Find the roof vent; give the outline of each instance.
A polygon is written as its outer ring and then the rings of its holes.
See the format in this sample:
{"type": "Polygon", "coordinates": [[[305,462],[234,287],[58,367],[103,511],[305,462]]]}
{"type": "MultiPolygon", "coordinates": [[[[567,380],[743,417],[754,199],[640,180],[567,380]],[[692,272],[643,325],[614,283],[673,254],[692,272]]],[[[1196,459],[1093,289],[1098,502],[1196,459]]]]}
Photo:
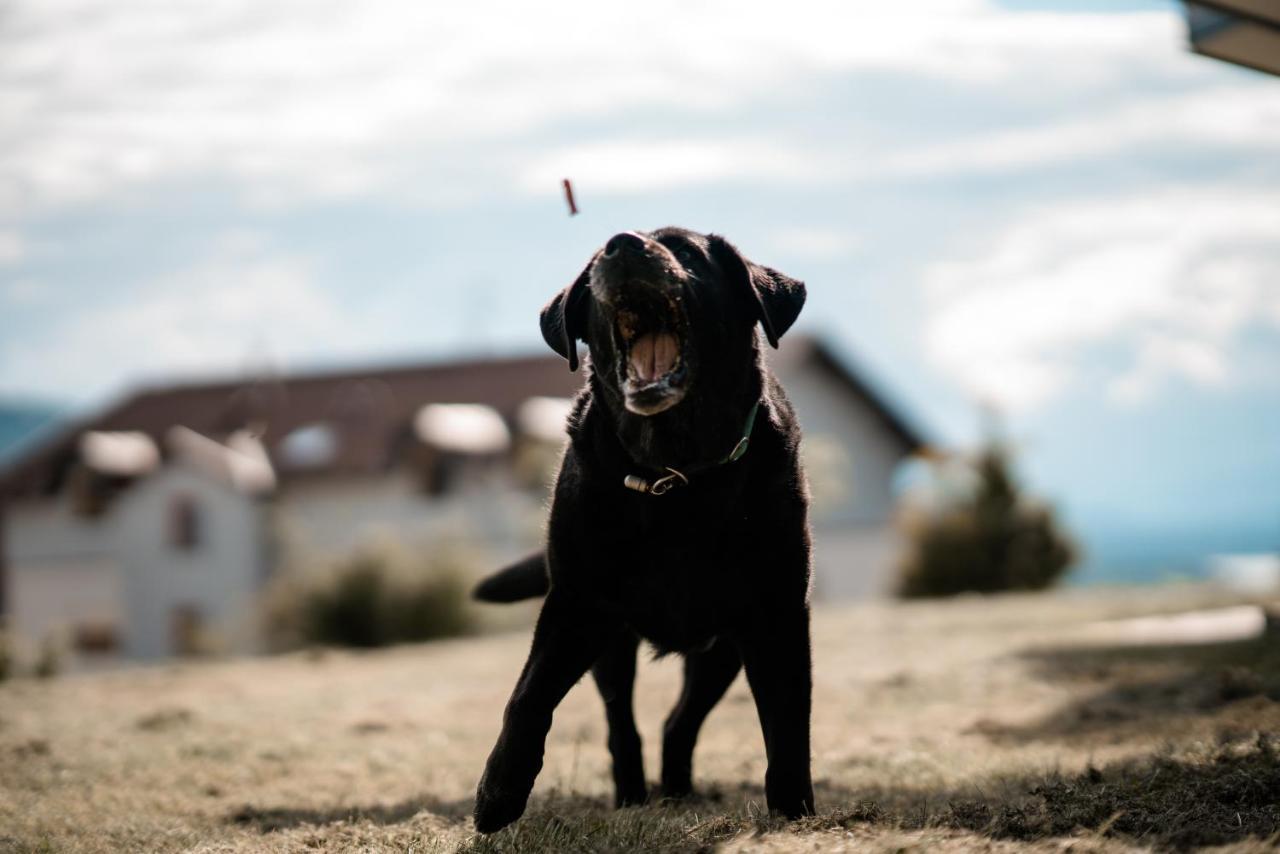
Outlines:
{"type": "Polygon", "coordinates": [[[571,398],[536,396],[528,399],[520,406],[517,415],[517,423],[522,434],[539,440],[557,444],[565,441],[567,421],[573,409],[573,402],[571,398]]]}
{"type": "Polygon", "coordinates": [[[111,476],[133,478],[149,473],[159,466],[160,456],[156,444],[147,434],[137,431],[108,432],[104,431],[88,431],[81,436],[79,442],[79,452],[82,460],[89,468],[98,473],[111,476]]]}
{"type": "Polygon", "coordinates": [[[332,425],[321,423],[312,423],[298,428],[287,434],[278,444],[278,453],[281,461],[286,467],[299,469],[318,468],[329,465],[336,459],[339,446],[339,437],[332,425]]]}
{"type": "Polygon", "coordinates": [[[414,419],[414,432],[422,442],[443,451],[461,454],[478,455],[494,454],[504,452],[510,447],[511,439],[506,423],[492,407],[479,404],[431,404],[421,407],[414,419]]]}
{"type": "Polygon", "coordinates": [[[245,431],[238,431],[230,436],[225,445],[178,424],[169,430],[166,437],[169,445],[179,457],[199,470],[222,480],[240,492],[254,495],[268,492],[276,487],[276,477],[266,453],[258,439],[245,431]]]}

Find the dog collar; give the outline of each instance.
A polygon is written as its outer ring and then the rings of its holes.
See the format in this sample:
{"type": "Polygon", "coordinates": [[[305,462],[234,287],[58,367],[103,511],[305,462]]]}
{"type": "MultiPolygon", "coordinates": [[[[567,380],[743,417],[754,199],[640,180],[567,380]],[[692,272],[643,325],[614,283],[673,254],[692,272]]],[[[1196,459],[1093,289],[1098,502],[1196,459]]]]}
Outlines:
{"type": "MultiPolygon", "coordinates": [[[[651,481],[636,475],[626,475],[622,484],[627,488],[642,493],[657,496],[663,495],[675,487],[689,484],[689,476],[674,468],[664,467],[668,474],[651,481]]],[[[748,413],[740,438],[731,451],[724,457],[715,463],[713,467],[724,465],[738,460],[746,453],[760,404],[758,399],[748,413]]]]}

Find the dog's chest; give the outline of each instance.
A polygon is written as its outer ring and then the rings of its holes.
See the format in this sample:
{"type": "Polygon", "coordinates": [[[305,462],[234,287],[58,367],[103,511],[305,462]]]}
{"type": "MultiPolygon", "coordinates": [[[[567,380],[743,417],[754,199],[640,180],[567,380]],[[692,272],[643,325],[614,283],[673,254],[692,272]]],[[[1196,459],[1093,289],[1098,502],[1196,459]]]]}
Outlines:
{"type": "Polygon", "coordinates": [[[732,576],[742,538],[735,521],[743,516],[736,508],[712,501],[679,500],[663,501],[676,496],[637,496],[643,498],[620,515],[600,522],[594,542],[601,592],[634,629],[662,650],[683,651],[701,647],[722,630],[731,604],[732,576]]]}

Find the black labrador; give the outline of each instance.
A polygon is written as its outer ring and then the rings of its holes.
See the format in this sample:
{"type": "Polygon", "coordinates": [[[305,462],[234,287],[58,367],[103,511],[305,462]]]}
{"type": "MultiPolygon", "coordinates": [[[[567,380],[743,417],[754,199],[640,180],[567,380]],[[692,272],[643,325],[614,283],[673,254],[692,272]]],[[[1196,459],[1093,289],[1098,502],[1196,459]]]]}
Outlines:
{"type": "Polygon", "coordinates": [[[554,709],[573,685],[590,669],[605,703],[618,806],[645,802],[646,781],[632,704],[638,640],[645,639],[659,652],[685,656],[683,691],[664,728],[661,795],[675,798],[691,793],[692,752],[703,720],[744,667],[757,706],[768,759],[765,785],[769,809],[793,819],[815,810],[810,771],[811,652],[809,634],[810,540],[807,522],[807,488],[798,456],[799,431],[792,408],[764,360],[756,326],[773,347],[794,322],[805,300],[804,283],[746,260],[725,238],[668,227],[649,233],[625,232],[612,237],[575,280],[542,310],[541,329],[547,343],[577,369],[577,340],[588,343],[590,372],[568,422],[569,441],[555,487],[545,551],[487,579],[477,590],[477,597],[500,602],[546,594],[528,658],[504,713],[502,729],[479,784],[474,815],[478,831],[494,832],[520,817],[539,770],[554,709]]]}

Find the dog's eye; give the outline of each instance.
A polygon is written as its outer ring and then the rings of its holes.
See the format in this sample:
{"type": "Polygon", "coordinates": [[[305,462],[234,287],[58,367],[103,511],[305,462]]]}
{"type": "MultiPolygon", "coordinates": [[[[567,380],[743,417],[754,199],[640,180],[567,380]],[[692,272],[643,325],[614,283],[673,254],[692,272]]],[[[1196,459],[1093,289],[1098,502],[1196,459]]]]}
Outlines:
{"type": "Polygon", "coordinates": [[[681,263],[686,265],[692,262],[693,258],[693,254],[691,250],[687,248],[681,248],[676,251],[676,257],[681,263]]]}

